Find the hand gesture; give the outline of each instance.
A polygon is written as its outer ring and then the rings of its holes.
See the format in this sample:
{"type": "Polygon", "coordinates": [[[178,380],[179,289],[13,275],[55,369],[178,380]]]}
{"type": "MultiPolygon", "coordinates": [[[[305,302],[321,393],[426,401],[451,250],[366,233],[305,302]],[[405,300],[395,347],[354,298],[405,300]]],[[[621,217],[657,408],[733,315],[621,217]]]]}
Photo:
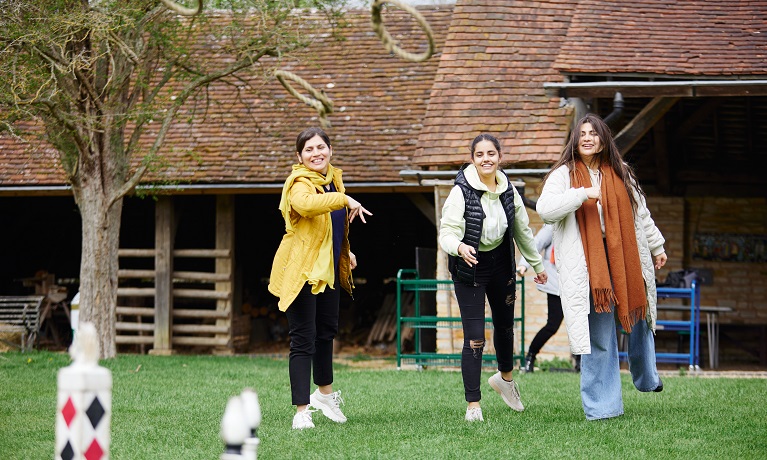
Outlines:
{"type": "Polygon", "coordinates": [[[601,199],[601,188],[597,186],[595,186],[586,188],[585,189],[588,199],[595,199],[598,201],[602,200],[601,199]]]}
{"type": "Polygon", "coordinates": [[[653,257],[654,258],[654,264],[656,269],[658,269],[662,268],[665,264],[667,260],[667,256],[666,256],[665,252],[653,257]]]}
{"type": "Polygon", "coordinates": [[[373,214],[363,207],[358,201],[347,195],[347,206],[350,211],[349,216],[349,222],[351,223],[358,215],[362,222],[366,224],[365,214],[370,215],[373,214]]]}
{"type": "Polygon", "coordinates": [[[470,267],[477,264],[478,260],[475,255],[475,248],[471,247],[464,243],[460,243],[458,247],[458,254],[467,264],[470,267]]]}
{"type": "Polygon", "coordinates": [[[537,284],[544,284],[546,283],[548,278],[547,274],[544,270],[536,275],[533,281],[537,284]]]}

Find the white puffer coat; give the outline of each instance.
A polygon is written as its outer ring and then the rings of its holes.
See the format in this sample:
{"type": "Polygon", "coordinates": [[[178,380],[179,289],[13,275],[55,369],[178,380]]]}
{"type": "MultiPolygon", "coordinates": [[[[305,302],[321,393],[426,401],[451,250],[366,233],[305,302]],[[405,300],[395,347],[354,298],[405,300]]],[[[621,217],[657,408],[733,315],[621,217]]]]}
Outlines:
{"type": "MultiPolygon", "coordinates": [[[[543,221],[554,226],[554,247],[556,266],[559,276],[562,306],[572,354],[591,354],[588,318],[590,309],[589,296],[589,281],[584,251],[575,212],[588,199],[584,188],[571,188],[568,166],[563,165],[549,175],[537,203],[536,209],[543,221]]],[[[664,246],[665,240],[653,220],[643,198],[635,193],[635,200],[639,203],[634,219],[636,236],[648,301],[647,321],[650,328],[655,331],[657,297],[656,290],[653,257],[665,252],[664,246]]]]}

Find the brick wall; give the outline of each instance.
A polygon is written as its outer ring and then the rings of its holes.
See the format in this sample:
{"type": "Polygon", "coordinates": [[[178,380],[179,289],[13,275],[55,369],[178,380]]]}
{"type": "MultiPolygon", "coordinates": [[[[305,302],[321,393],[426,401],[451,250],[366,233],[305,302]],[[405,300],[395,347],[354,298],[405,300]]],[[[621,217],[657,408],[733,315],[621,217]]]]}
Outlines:
{"type": "Polygon", "coordinates": [[[686,218],[687,226],[685,234],[686,261],[688,266],[713,269],[713,286],[702,286],[701,295],[701,304],[732,307],[733,312],[720,315],[720,322],[724,324],[767,324],[767,263],[730,262],[697,260],[692,257],[692,244],[695,233],[736,234],[748,234],[763,235],[767,234],[767,198],[725,198],[704,197],[686,199],[686,218]]]}

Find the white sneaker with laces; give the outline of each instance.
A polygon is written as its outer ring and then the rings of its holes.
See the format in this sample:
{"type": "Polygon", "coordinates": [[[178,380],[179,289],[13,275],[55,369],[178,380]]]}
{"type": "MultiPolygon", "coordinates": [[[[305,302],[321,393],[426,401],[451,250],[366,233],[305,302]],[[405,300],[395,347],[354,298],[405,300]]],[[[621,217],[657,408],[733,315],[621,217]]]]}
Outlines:
{"type": "Polygon", "coordinates": [[[482,411],[480,407],[468,407],[465,416],[465,420],[469,422],[480,421],[484,421],[482,411]]]}
{"type": "Polygon", "coordinates": [[[340,409],[340,405],[344,403],[340,390],[327,395],[323,394],[317,388],[310,396],[310,404],[317,409],[322,411],[323,415],[338,423],[343,423],[347,421],[347,419],[340,409]]]}
{"type": "Polygon", "coordinates": [[[495,391],[500,394],[507,405],[514,410],[520,412],[524,411],[524,407],[521,401],[518,387],[515,381],[505,381],[502,377],[500,371],[489,378],[488,382],[495,391]]]}
{"type": "Polygon", "coordinates": [[[302,429],[315,428],[312,419],[312,413],[316,411],[311,409],[310,410],[308,406],[305,410],[297,412],[294,416],[292,424],[292,429],[302,429]]]}

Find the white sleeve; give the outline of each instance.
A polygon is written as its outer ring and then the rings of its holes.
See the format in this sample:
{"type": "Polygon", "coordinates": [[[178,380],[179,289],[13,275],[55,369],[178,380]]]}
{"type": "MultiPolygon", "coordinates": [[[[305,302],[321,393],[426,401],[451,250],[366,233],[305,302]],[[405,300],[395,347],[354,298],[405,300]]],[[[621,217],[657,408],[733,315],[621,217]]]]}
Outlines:
{"type": "Polygon", "coordinates": [[[465,221],[464,217],[465,207],[465,202],[462,190],[456,185],[451,191],[446,200],[443,206],[438,239],[441,248],[450,255],[458,256],[458,248],[461,243],[465,233],[465,221]]]}
{"type": "Polygon", "coordinates": [[[536,210],[546,224],[554,224],[579,209],[588,198],[585,189],[582,187],[576,189],[569,186],[569,174],[567,166],[562,166],[548,176],[536,206],[536,210]]]}
{"type": "Polygon", "coordinates": [[[638,206],[637,212],[642,224],[652,256],[656,256],[665,252],[664,245],[665,239],[655,224],[646,205],[645,199],[637,193],[634,193],[635,199],[637,200],[638,206]]]}

